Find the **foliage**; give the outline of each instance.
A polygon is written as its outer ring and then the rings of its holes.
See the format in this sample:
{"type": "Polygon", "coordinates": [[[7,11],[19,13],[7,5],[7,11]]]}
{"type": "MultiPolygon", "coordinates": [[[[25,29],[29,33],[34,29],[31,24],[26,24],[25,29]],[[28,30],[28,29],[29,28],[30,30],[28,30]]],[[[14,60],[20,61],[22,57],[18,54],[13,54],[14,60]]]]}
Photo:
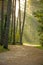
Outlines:
{"type": "Polygon", "coordinates": [[[41,11],[37,11],[33,13],[36,18],[38,21],[40,25],[39,26],[39,30],[38,30],[40,37],[40,42],[43,47],[43,10],[39,10],[41,11]]]}
{"type": "Polygon", "coordinates": [[[43,47],[42,46],[38,46],[35,48],[42,49],[43,49],[43,47]]]}

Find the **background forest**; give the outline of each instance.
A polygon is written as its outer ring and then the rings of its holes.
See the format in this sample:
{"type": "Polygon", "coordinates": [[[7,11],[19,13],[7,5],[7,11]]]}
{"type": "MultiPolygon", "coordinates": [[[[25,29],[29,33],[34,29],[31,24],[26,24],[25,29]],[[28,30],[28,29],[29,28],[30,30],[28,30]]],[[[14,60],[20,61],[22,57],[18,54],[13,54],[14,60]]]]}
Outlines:
{"type": "MultiPolygon", "coordinates": [[[[19,44],[19,43],[22,44],[22,43],[28,43],[28,44],[37,44],[38,45],[38,44],[41,44],[43,46],[43,0],[26,0],[26,3],[25,0],[24,1],[21,0],[21,2],[19,2],[19,5],[21,5],[19,6],[20,9],[19,9],[19,17],[18,17],[17,9],[18,9],[18,7],[16,7],[17,8],[15,13],[13,13],[13,11],[12,11],[12,7],[14,3],[11,2],[11,0],[8,2],[8,0],[0,0],[0,43],[2,46],[4,44],[6,45],[4,47],[7,47],[7,43],[9,43],[9,44],[14,44],[14,42],[16,42],[16,44],[19,44]],[[21,39],[22,39],[22,42],[20,42],[21,40],[20,40],[20,35],[19,32],[22,33],[20,32],[21,30],[20,27],[19,27],[20,25],[22,26],[23,22],[22,22],[24,20],[26,22],[24,23],[24,28],[23,28],[23,35],[21,35],[22,37],[21,39]],[[15,20],[14,18],[15,16],[13,15],[14,14],[16,13],[16,23],[15,23],[16,24],[15,27],[14,26],[13,24],[14,24],[13,20],[15,20]],[[10,21],[9,24],[5,22],[7,21],[7,15],[8,15],[8,20],[10,21]],[[5,30],[6,30],[5,39],[3,34],[5,33],[5,30]],[[14,28],[16,29],[14,33],[14,28]],[[11,18],[9,19],[9,17],[11,16],[11,18]],[[9,28],[9,32],[7,28],[9,28]],[[15,40],[14,40],[14,36],[15,36],[15,40]],[[4,42],[2,41],[3,38],[4,42]],[[9,14],[8,14],[8,11],[9,11],[9,14]],[[9,11],[10,9],[11,11],[9,11]],[[20,15],[20,13],[22,14],[20,15]],[[19,21],[21,21],[21,23],[19,21]],[[6,42],[6,40],[8,41],[6,42]],[[10,13],[13,13],[13,14],[10,13]],[[8,24],[8,25],[5,24],[8,24]],[[13,4],[11,5],[11,4],[13,4]],[[24,10],[26,10],[24,11],[24,10]],[[9,15],[11,15],[9,16],[9,15]],[[23,18],[25,18],[23,19],[23,18]],[[19,24],[21,24],[19,25],[19,24]],[[6,26],[8,26],[6,27],[6,26]],[[3,1],[3,2],[2,2],[3,1]],[[3,6],[3,7],[2,7],[3,6]],[[26,7],[25,6],[26,6],[26,7]],[[20,7],[21,7],[21,8],[20,7]],[[9,8],[9,9],[8,9],[9,8]],[[26,8],[26,9],[25,9],[26,8]],[[8,11],[7,10],[8,10],[8,11]],[[14,17],[13,16],[14,16],[14,17]],[[21,16],[21,17],[20,17],[21,16]],[[13,17],[13,18],[12,17],[13,17]],[[25,20],[24,19],[25,19],[25,20]],[[20,29],[20,30],[19,30],[20,29]],[[7,35],[7,36],[6,36],[7,35]],[[1,39],[2,38],[2,39],[1,39]],[[7,38],[7,39],[6,38],[7,38]],[[6,40],[5,40],[6,39],[6,40]]],[[[17,2],[16,2],[17,5],[16,6],[18,6],[17,2]]]]}

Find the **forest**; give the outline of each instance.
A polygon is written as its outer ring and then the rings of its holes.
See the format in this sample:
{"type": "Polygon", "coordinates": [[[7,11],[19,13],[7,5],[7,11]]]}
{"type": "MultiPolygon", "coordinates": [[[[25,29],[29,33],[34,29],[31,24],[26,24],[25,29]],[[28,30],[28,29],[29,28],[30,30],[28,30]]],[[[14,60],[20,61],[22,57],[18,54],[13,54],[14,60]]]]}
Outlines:
{"type": "Polygon", "coordinates": [[[0,65],[43,65],[43,0],[0,0],[0,65]]]}
{"type": "Polygon", "coordinates": [[[8,44],[16,45],[14,44],[20,45],[18,44],[23,45],[23,43],[34,44],[34,45],[37,44],[38,46],[38,44],[42,46],[43,46],[43,0],[35,0],[37,1],[33,0],[16,0],[18,1],[14,0],[8,0],[4,1],[6,0],[1,0],[0,3],[0,45],[3,45],[4,48],[8,48],[8,44]]]}

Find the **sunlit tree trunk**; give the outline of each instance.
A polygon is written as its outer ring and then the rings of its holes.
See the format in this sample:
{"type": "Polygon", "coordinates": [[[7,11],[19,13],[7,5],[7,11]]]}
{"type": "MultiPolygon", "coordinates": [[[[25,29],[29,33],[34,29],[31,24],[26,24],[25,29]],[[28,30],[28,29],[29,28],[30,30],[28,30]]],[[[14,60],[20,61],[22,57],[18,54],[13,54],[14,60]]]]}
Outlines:
{"type": "Polygon", "coordinates": [[[16,34],[18,30],[18,18],[17,16],[16,25],[16,34]]]}
{"type": "Polygon", "coordinates": [[[20,42],[21,46],[23,43],[22,42],[23,32],[24,28],[25,20],[26,8],[26,0],[25,1],[25,2],[24,5],[25,3],[24,8],[24,12],[23,23],[22,28],[21,26],[22,22],[21,21],[21,11],[20,7],[21,3],[20,5],[20,0],[19,1],[19,28],[20,38],[20,42]]]}
{"type": "Polygon", "coordinates": [[[2,42],[3,36],[3,29],[4,17],[4,0],[2,0],[2,4],[1,13],[1,40],[0,44],[3,45],[3,40],[2,42]]]}
{"type": "Polygon", "coordinates": [[[7,11],[7,18],[5,31],[3,39],[4,47],[5,48],[7,49],[8,47],[8,38],[9,30],[10,22],[11,10],[12,0],[8,0],[7,11]]]}
{"type": "Polygon", "coordinates": [[[22,40],[24,28],[25,22],[26,10],[26,0],[25,1],[24,5],[25,3],[24,8],[24,13],[23,22],[21,34],[21,43],[22,45],[22,40]]]}

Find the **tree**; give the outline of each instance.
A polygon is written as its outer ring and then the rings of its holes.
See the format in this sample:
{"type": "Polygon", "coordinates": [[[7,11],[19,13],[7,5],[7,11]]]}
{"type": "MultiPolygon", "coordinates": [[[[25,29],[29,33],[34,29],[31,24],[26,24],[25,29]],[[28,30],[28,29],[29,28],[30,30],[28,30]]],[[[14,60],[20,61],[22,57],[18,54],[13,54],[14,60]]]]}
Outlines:
{"type": "Polygon", "coordinates": [[[18,36],[20,44],[22,45],[22,41],[23,33],[24,28],[25,20],[26,8],[26,0],[25,1],[24,5],[25,3],[24,8],[24,10],[23,15],[24,13],[23,18],[23,24],[22,21],[21,13],[22,15],[21,11],[22,13],[21,8],[21,0],[17,0],[19,1],[19,8],[17,21],[17,25],[19,25],[19,31],[18,29],[19,34],[18,32],[19,38],[18,36]],[[19,23],[18,24],[18,22],[19,22],[19,23]]]}
{"type": "Polygon", "coordinates": [[[21,43],[21,15],[20,4],[20,0],[19,1],[19,29],[20,41],[20,45],[21,43]]]}
{"type": "Polygon", "coordinates": [[[25,0],[24,11],[23,23],[22,27],[21,38],[21,42],[22,44],[22,40],[24,28],[25,22],[26,10],[26,0],[25,0]]]}
{"type": "Polygon", "coordinates": [[[16,0],[14,0],[14,28],[13,39],[13,44],[15,44],[15,26],[16,16],[15,12],[16,14],[16,0]]]}
{"type": "Polygon", "coordinates": [[[2,0],[2,4],[1,15],[1,40],[0,44],[3,45],[3,40],[2,42],[3,36],[3,29],[4,17],[4,0],[2,0]]]}
{"type": "Polygon", "coordinates": [[[24,8],[24,12],[23,21],[23,25],[21,27],[22,22],[21,21],[21,15],[20,4],[20,0],[19,1],[19,26],[20,38],[20,43],[22,46],[22,40],[24,27],[25,21],[26,9],[26,0],[25,1],[25,2],[24,5],[25,3],[24,8]]]}
{"type": "Polygon", "coordinates": [[[8,0],[7,11],[7,18],[5,31],[3,35],[4,37],[3,38],[4,48],[6,48],[7,50],[8,46],[8,40],[9,28],[10,22],[11,10],[12,0],[8,0]]]}

